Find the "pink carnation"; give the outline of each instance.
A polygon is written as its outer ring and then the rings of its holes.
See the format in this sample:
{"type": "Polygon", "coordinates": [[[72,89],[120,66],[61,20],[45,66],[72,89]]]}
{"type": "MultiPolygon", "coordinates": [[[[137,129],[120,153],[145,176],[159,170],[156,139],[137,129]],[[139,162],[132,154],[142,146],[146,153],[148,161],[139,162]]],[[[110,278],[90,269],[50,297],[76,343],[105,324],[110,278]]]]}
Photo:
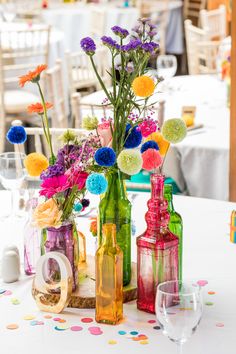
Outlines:
{"type": "Polygon", "coordinates": [[[151,134],[157,131],[157,122],[156,122],[152,119],[145,119],[140,125],[139,123],[139,128],[141,132],[143,137],[147,137],[151,134]]]}
{"type": "Polygon", "coordinates": [[[45,196],[48,198],[50,198],[54,196],[57,193],[63,192],[69,188],[68,180],[66,175],[62,175],[58,176],[55,176],[44,180],[41,185],[40,195],[45,196]]]}
{"type": "Polygon", "coordinates": [[[99,124],[97,128],[97,130],[100,140],[102,147],[104,147],[111,146],[112,140],[112,134],[110,124],[110,122],[104,122],[100,124],[99,124]]]}
{"type": "Polygon", "coordinates": [[[71,188],[77,184],[78,190],[82,190],[85,186],[85,185],[88,175],[86,172],[79,171],[73,168],[72,168],[66,172],[66,174],[68,178],[69,187],[71,188]]]}

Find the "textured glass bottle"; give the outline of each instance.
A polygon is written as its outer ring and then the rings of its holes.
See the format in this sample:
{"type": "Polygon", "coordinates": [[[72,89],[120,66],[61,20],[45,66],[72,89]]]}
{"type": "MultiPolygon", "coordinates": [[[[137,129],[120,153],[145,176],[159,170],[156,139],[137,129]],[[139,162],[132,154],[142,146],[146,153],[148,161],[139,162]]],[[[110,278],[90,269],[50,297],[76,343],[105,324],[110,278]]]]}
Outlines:
{"type": "Polygon", "coordinates": [[[129,284],[131,279],[131,204],[127,198],[126,193],[124,189],[124,182],[121,176],[120,171],[111,173],[107,176],[108,182],[108,187],[107,191],[105,195],[102,199],[99,206],[99,218],[98,222],[99,228],[98,232],[99,238],[99,245],[103,244],[102,243],[102,226],[107,223],[111,223],[116,225],[116,236],[117,242],[123,252],[123,284],[124,286],[129,284]]]}
{"type": "Polygon", "coordinates": [[[179,240],[178,251],[178,276],[179,280],[182,280],[182,263],[183,243],[183,224],[181,215],[177,213],[174,209],[172,193],[172,185],[166,184],[164,187],[164,198],[167,200],[168,204],[168,210],[170,217],[169,223],[168,226],[170,231],[177,236],[179,240]]]}
{"type": "Polygon", "coordinates": [[[96,266],[96,321],[100,323],[115,324],[121,320],[123,316],[123,254],[121,249],[116,242],[116,225],[112,224],[103,224],[103,233],[102,244],[99,248],[96,253],[95,268],[96,266]]]}
{"type": "Polygon", "coordinates": [[[138,253],[137,260],[138,272],[137,276],[138,280],[138,288],[137,305],[138,309],[155,314],[155,302],[156,290],[159,283],[170,280],[178,280],[178,238],[168,230],[169,214],[167,210],[168,204],[163,196],[164,190],[164,176],[156,174],[151,174],[151,198],[148,202],[148,210],[145,216],[147,224],[147,229],[142,235],[137,238],[137,243],[138,253]]]}

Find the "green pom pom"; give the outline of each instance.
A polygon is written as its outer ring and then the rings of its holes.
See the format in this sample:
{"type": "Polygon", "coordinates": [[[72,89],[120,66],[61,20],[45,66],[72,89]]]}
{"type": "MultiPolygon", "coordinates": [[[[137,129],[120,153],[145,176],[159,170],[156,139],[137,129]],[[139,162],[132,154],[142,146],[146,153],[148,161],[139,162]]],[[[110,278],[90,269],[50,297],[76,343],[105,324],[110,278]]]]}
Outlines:
{"type": "Polygon", "coordinates": [[[142,167],[142,157],[140,151],[135,149],[126,149],[121,152],[118,157],[117,162],[118,166],[121,171],[122,172],[129,175],[134,175],[140,172],[140,171],[142,167]]]}
{"type": "Polygon", "coordinates": [[[82,128],[88,130],[92,130],[96,129],[98,125],[98,121],[97,117],[93,116],[87,116],[83,118],[82,123],[82,128]]]}
{"type": "Polygon", "coordinates": [[[176,118],[172,118],[174,119],[169,119],[166,121],[164,123],[162,127],[162,134],[164,138],[165,139],[169,142],[175,144],[182,141],[185,137],[187,133],[187,128],[185,123],[184,120],[176,118]]]}

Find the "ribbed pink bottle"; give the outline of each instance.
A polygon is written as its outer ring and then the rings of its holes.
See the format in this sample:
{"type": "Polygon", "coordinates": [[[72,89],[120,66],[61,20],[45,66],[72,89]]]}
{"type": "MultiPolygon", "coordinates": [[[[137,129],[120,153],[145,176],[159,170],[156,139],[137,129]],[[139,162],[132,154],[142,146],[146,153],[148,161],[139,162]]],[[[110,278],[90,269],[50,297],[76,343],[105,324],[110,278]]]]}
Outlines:
{"type": "Polygon", "coordinates": [[[137,272],[138,284],[137,307],[141,310],[152,313],[155,313],[155,302],[156,290],[159,283],[171,280],[178,280],[178,238],[168,230],[169,214],[167,210],[168,206],[168,202],[164,198],[164,176],[157,174],[151,174],[151,199],[147,202],[148,210],[145,216],[147,227],[146,231],[137,238],[137,258],[138,268],[137,272]]]}

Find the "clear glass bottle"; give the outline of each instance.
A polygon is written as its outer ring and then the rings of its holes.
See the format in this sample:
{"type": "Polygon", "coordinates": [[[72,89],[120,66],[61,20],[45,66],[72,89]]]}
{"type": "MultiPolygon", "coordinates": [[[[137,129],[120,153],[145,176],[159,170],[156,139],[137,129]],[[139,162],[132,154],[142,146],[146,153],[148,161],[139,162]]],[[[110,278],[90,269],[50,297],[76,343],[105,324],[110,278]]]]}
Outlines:
{"type": "Polygon", "coordinates": [[[177,236],[179,240],[178,251],[178,279],[182,281],[182,265],[183,245],[183,224],[181,215],[176,212],[174,208],[173,201],[173,190],[172,185],[168,184],[165,184],[164,189],[164,198],[167,200],[168,204],[168,210],[170,217],[169,223],[168,226],[170,231],[177,236]]]}
{"type": "Polygon", "coordinates": [[[138,284],[137,305],[138,309],[155,314],[155,302],[156,290],[159,283],[171,280],[178,280],[178,238],[168,230],[169,214],[167,210],[168,204],[163,195],[164,193],[164,176],[157,174],[151,174],[151,198],[148,202],[148,210],[145,216],[147,224],[147,229],[142,235],[137,238],[137,249],[138,253],[137,258],[137,263],[138,269],[137,274],[138,284]]]}
{"type": "Polygon", "coordinates": [[[96,253],[95,265],[96,269],[96,321],[100,323],[112,324],[113,325],[118,323],[123,317],[123,252],[116,242],[116,224],[103,224],[103,233],[102,244],[99,248],[96,253]]]}
{"type": "Polygon", "coordinates": [[[41,255],[41,251],[40,247],[41,241],[41,229],[38,228],[32,224],[32,215],[36,207],[38,202],[37,198],[33,198],[28,201],[26,206],[26,210],[28,213],[28,218],[25,225],[24,230],[24,268],[25,274],[30,275],[35,274],[37,262],[41,255]]]}
{"type": "Polygon", "coordinates": [[[86,261],[86,238],[84,234],[80,231],[78,230],[78,226],[77,229],[78,238],[79,246],[79,263],[82,264],[80,263],[85,263],[86,261]]]}
{"type": "Polygon", "coordinates": [[[107,176],[108,182],[108,188],[106,192],[99,205],[98,228],[99,245],[103,244],[102,243],[102,229],[104,224],[111,223],[116,225],[116,236],[117,242],[123,252],[123,285],[125,286],[129,284],[131,279],[131,204],[128,199],[126,192],[124,188],[124,182],[121,175],[120,171],[111,173],[107,176]]]}

